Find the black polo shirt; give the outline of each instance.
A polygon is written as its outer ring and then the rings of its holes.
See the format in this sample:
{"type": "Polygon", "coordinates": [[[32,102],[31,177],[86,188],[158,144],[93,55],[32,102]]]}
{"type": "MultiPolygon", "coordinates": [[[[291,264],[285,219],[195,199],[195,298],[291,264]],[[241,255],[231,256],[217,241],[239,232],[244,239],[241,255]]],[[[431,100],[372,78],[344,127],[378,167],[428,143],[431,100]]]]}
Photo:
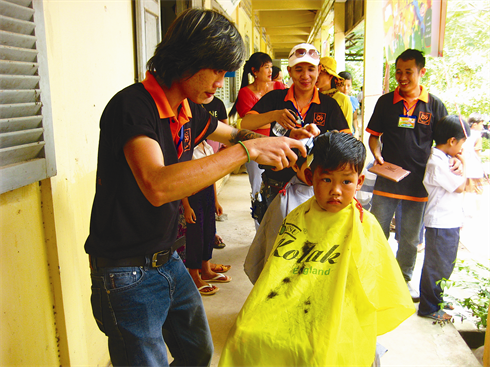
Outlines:
{"type": "MultiPolygon", "coordinates": [[[[309,104],[300,111],[306,124],[312,123],[316,124],[322,133],[332,130],[337,130],[342,132],[351,133],[346,120],[337,102],[331,97],[321,94],[315,87],[312,99],[309,104]]],[[[247,114],[252,114],[263,113],[275,110],[290,109],[296,112],[297,106],[294,97],[294,83],[291,88],[282,90],[274,90],[269,92],[261,98],[247,114]]],[[[286,168],[280,171],[274,171],[267,169],[265,173],[266,176],[277,181],[287,182],[296,174],[292,168],[286,168]]],[[[274,136],[272,129],[276,122],[271,124],[270,136],[274,136]]]]}
{"type": "Polygon", "coordinates": [[[444,104],[435,95],[429,94],[423,86],[420,95],[414,109],[410,111],[410,115],[417,118],[413,128],[399,127],[400,116],[406,114],[407,108],[404,104],[404,100],[398,92],[398,88],[393,92],[381,96],[378,100],[366,131],[375,136],[381,136],[382,146],[382,156],[385,161],[398,165],[412,172],[408,176],[397,183],[378,176],[376,182],[373,193],[378,195],[395,198],[414,201],[427,201],[427,193],[423,184],[423,179],[428,158],[430,154],[433,138],[433,130],[435,123],[448,114],[444,104]]]}
{"type": "Polygon", "coordinates": [[[96,192],[91,215],[90,232],[85,244],[85,251],[93,256],[117,259],[150,254],[170,248],[174,244],[177,233],[178,207],[180,200],[168,203],[158,207],[153,206],[142,193],[124,156],[123,148],[127,141],[136,136],[144,135],[158,142],[161,148],[166,166],[191,159],[194,147],[217,128],[217,119],[210,116],[206,110],[191,101],[184,100],[180,109],[179,116],[175,117],[168,104],[165,95],[152,76],[148,76],[145,81],[125,88],[114,96],[105,108],[100,121],[100,135],[98,157],[96,192]]]}

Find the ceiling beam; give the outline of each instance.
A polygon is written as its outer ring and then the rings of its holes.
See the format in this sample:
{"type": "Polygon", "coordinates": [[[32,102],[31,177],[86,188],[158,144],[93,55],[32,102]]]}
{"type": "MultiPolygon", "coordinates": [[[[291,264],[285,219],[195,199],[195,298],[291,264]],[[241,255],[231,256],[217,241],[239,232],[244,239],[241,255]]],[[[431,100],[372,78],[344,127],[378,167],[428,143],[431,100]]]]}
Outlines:
{"type": "Polygon", "coordinates": [[[292,43],[297,44],[306,42],[307,38],[307,36],[299,36],[291,34],[292,35],[286,36],[276,36],[272,37],[271,35],[270,39],[272,44],[281,44],[285,43],[289,44],[292,43]]]}
{"type": "MultiPolygon", "coordinates": [[[[267,30],[267,34],[271,36],[286,36],[291,35],[292,30],[290,28],[282,27],[268,27],[267,30]]],[[[294,34],[297,35],[301,35],[308,36],[310,32],[311,28],[309,27],[294,27],[294,34]]]]}
{"type": "Polygon", "coordinates": [[[311,32],[308,38],[308,43],[313,43],[313,41],[317,36],[320,31],[330,12],[334,12],[333,11],[335,0],[325,0],[322,5],[322,6],[321,10],[317,12],[311,32]]]}
{"type": "Polygon", "coordinates": [[[313,23],[315,18],[315,14],[313,12],[307,11],[261,11],[259,16],[260,22],[260,26],[265,28],[272,27],[310,27],[313,23]]]}
{"type": "Polygon", "coordinates": [[[275,11],[282,10],[301,10],[320,9],[322,5],[322,0],[252,0],[252,7],[254,11],[258,11],[271,10],[275,11]]]}

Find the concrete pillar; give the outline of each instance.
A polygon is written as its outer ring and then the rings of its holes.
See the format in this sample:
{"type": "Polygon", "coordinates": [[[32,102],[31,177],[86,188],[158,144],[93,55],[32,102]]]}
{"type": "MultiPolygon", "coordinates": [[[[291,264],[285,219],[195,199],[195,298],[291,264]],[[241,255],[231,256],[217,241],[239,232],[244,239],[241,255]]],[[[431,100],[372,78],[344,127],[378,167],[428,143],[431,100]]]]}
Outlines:
{"type": "Polygon", "coordinates": [[[382,1],[365,1],[364,34],[364,81],[363,86],[362,121],[363,125],[361,129],[363,141],[367,146],[369,135],[364,131],[374,110],[375,105],[378,99],[382,94],[383,72],[383,43],[384,33],[383,24],[382,1]]]}
{"type": "Polygon", "coordinates": [[[327,26],[322,26],[321,31],[321,50],[319,50],[321,54],[321,57],[328,56],[329,56],[330,52],[330,46],[329,31],[329,27],[327,26]]]}
{"type": "Polygon", "coordinates": [[[337,1],[334,5],[334,57],[337,63],[337,72],[344,71],[345,69],[345,2],[337,1]]]}
{"type": "Polygon", "coordinates": [[[320,48],[321,50],[321,38],[315,38],[312,43],[319,52],[321,53],[320,48]]]}

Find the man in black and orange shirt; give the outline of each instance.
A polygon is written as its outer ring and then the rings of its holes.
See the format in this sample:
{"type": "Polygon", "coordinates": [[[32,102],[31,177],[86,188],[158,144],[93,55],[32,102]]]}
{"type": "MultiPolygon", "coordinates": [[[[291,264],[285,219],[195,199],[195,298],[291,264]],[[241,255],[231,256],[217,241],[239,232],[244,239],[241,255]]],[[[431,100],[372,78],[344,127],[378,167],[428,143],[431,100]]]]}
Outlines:
{"type": "MultiPolygon", "coordinates": [[[[241,122],[241,128],[253,129],[271,123],[270,136],[276,136],[274,127],[277,123],[288,130],[287,136],[294,137],[299,127],[297,117],[301,117],[304,126],[315,125],[321,134],[334,129],[342,132],[351,133],[346,120],[337,102],[332,98],[317,92],[316,83],[319,73],[319,66],[320,60],[319,53],[312,44],[303,43],[292,48],[288,61],[288,72],[293,81],[293,85],[288,89],[271,91],[264,95],[244,117],[241,122]]],[[[262,175],[262,186],[261,193],[266,199],[267,206],[271,203],[275,196],[295,174],[292,168],[287,168],[280,171],[274,171],[267,168],[262,175]]]]}
{"type": "Polygon", "coordinates": [[[396,225],[401,227],[397,256],[397,260],[407,283],[414,302],[419,300],[418,292],[407,282],[411,280],[416,259],[419,236],[425,205],[427,201],[427,193],[423,185],[423,179],[426,165],[431,149],[434,124],[448,113],[442,102],[420,85],[420,80],[426,72],[424,55],[418,50],[407,49],[396,60],[396,79],[398,83],[396,90],[379,98],[366,130],[370,134],[369,145],[377,164],[382,164],[386,161],[398,165],[411,172],[407,177],[398,182],[393,182],[378,175],[373,193],[372,212],[380,223],[388,239],[390,232],[390,224],[397,206],[401,201],[402,219],[397,218],[396,225]]]}
{"type": "Polygon", "coordinates": [[[107,105],[101,118],[96,190],[90,224],[90,233],[85,244],[85,250],[90,256],[92,287],[92,310],[98,326],[108,337],[112,364],[116,366],[168,366],[167,346],[174,359],[173,364],[181,366],[209,366],[213,352],[212,339],[200,294],[175,249],[179,200],[208,186],[246,162],[252,160],[282,169],[289,160],[294,163],[297,157],[291,148],[298,148],[304,156],[306,151],[299,142],[291,139],[257,138],[262,136],[243,130],[238,130],[220,122],[199,105],[210,101],[217,89],[223,86],[225,72],[238,69],[244,57],[244,44],[236,27],[224,16],[212,10],[190,9],[176,19],[148,63],[148,71],[144,82],[134,84],[117,93],[107,105]],[[230,146],[226,150],[198,160],[191,160],[194,147],[208,137],[230,146]]]}

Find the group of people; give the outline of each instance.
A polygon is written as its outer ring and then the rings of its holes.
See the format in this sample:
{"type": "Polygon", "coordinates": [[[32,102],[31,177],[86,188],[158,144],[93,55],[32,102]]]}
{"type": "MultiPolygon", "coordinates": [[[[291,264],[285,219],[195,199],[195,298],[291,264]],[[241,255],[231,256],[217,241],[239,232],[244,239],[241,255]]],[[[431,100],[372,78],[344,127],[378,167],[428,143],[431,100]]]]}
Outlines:
{"type": "Polygon", "coordinates": [[[217,292],[209,281],[230,281],[222,269],[213,268],[209,248],[217,233],[213,225],[201,228],[186,239],[198,250],[184,265],[175,250],[182,245],[177,240],[180,200],[189,224],[221,213],[213,186],[217,180],[244,164],[261,179],[260,188],[251,183],[268,207],[256,234],[267,238],[265,250],[255,257],[247,258],[246,271],[255,284],[228,337],[219,366],[256,365],[377,365],[384,349],[376,343],[376,337],[393,329],[416,311],[406,283],[412,278],[419,230],[427,200],[426,227],[435,229],[425,244],[432,247],[434,263],[424,263],[420,315],[439,318],[439,296],[433,280],[453,270],[448,262],[453,255],[441,254],[440,229],[452,242],[459,236],[459,223],[431,223],[431,213],[447,210],[447,201],[457,195],[465,181],[464,162],[458,150],[470,132],[464,120],[448,116],[442,102],[418,84],[425,71],[423,55],[415,50],[408,50],[396,60],[398,89],[379,99],[367,130],[371,134],[369,144],[377,163],[391,162],[412,171],[408,177],[397,183],[378,178],[375,186],[372,213],[364,210],[354,197],[363,185],[366,147],[356,138],[338,102],[328,94],[337,94],[327,82],[320,93],[316,80],[340,78],[331,59],[323,60],[313,45],[301,44],[292,48],[288,60],[288,73],[293,82],[289,89],[272,79],[272,61],[267,54],[257,53],[246,62],[245,72],[254,77],[251,84],[245,76],[235,108],[241,118],[239,129],[223,123],[201,106],[211,102],[217,89],[223,86],[225,72],[239,69],[245,54],[245,45],[233,22],[213,10],[188,9],[175,20],[148,63],[146,79],[119,91],[109,102],[101,117],[96,189],[89,233],[85,246],[91,265],[93,315],[101,331],[107,335],[113,366],[168,366],[167,346],[173,358],[172,365],[209,366],[214,351],[201,294],[217,292]],[[389,225],[398,202],[402,202],[401,236],[396,260],[387,241],[389,225]],[[204,142],[209,138],[227,147],[213,152],[204,142]],[[452,184],[444,187],[439,170],[449,177],[452,184]],[[442,193],[443,200],[431,200],[442,193]]]}

